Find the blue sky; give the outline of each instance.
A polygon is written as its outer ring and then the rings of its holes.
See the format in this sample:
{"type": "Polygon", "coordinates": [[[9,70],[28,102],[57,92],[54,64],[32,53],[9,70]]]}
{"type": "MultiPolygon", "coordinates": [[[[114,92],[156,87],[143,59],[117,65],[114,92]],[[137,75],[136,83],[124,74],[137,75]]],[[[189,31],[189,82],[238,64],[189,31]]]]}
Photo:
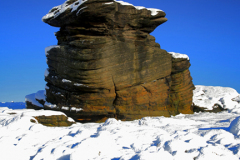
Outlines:
{"type": "MultiPolygon", "coordinates": [[[[137,6],[142,6],[161,9],[166,12],[168,21],[157,28],[152,34],[160,45],[162,49],[189,55],[191,64],[190,70],[195,85],[205,85],[231,87],[235,89],[240,93],[240,71],[239,67],[240,53],[240,9],[240,0],[151,0],[147,1],[143,0],[128,0],[126,1],[137,6]]],[[[45,47],[52,45],[56,45],[57,41],[53,33],[59,30],[59,28],[52,27],[42,22],[41,19],[52,7],[62,4],[64,0],[50,0],[19,1],[16,0],[12,1],[0,1],[1,10],[0,11],[0,17],[1,21],[0,30],[0,102],[15,101],[24,101],[25,95],[34,93],[45,88],[44,73],[47,67],[45,53],[44,54],[45,47]]]]}

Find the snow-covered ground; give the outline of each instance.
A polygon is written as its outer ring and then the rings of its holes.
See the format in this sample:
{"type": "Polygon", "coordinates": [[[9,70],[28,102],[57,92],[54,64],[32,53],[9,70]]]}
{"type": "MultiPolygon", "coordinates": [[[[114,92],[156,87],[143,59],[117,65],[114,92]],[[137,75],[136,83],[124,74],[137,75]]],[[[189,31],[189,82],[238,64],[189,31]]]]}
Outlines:
{"type": "Polygon", "coordinates": [[[215,103],[216,104],[217,104],[224,108],[232,111],[233,113],[235,109],[237,109],[236,112],[237,112],[240,100],[240,96],[238,92],[235,89],[227,87],[221,87],[209,86],[205,86],[197,85],[195,91],[194,89],[193,103],[198,106],[207,108],[205,109],[208,110],[212,110],[215,103]]]}
{"type": "Polygon", "coordinates": [[[14,110],[4,107],[0,107],[0,159],[7,160],[42,160],[83,160],[87,159],[124,160],[156,160],[154,159],[172,160],[239,160],[240,156],[240,111],[239,94],[234,90],[229,88],[197,86],[197,88],[194,92],[194,102],[200,104],[204,104],[206,108],[211,108],[213,103],[217,103],[230,110],[219,113],[197,113],[190,115],[181,114],[170,118],[160,117],[145,117],[139,120],[131,121],[126,122],[114,119],[109,119],[104,123],[76,123],[69,127],[48,127],[30,122],[33,117],[43,113],[43,111],[36,111],[23,109],[19,110],[14,110]]]}

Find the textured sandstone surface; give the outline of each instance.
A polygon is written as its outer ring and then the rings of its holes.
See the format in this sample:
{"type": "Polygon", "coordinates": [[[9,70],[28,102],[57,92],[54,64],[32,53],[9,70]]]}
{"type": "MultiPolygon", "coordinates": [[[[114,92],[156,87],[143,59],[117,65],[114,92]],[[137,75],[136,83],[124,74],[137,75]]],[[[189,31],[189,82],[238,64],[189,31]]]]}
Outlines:
{"type": "Polygon", "coordinates": [[[42,20],[52,26],[60,27],[60,30],[55,34],[58,40],[58,45],[46,48],[47,63],[49,67],[45,73],[46,87],[46,102],[42,102],[45,109],[50,109],[61,110],[74,119],[81,122],[102,121],[109,117],[113,117],[124,120],[131,120],[141,118],[145,116],[166,116],[175,115],[179,113],[193,113],[191,108],[193,91],[194,87],[188,68],[190,67],[189,59],[183,57],[175,58],[165,50],[161,49],[159,44],[155,42],[155,38],[149,34],[158,26],[167,21],[164,11],[158,10],[148,9],[141,7],[136,7],[126,3],[109,0],[68,0],[63,5],[54,7],[42,20]]]}
{"type": "MultiPolygon", "coordinates": [[[[53,127],[63,127],[70,126],[76,122],[74,122],[68,121],[68,117],[64,115],[55,115],[47,116],[41,115],[43,116],[38,116],[34,117],[38,122],[39,123],[46,126],[53,127]]],[[[35,121],[31,121],[31,122],[36,123],[35,121]]]]}

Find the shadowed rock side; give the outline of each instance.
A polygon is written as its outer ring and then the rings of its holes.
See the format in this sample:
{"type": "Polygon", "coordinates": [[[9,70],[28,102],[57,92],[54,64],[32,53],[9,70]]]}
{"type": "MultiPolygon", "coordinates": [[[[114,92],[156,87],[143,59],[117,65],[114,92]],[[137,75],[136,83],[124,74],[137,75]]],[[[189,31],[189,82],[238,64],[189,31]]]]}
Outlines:
{"type": "Polygon", "coordinates": [[[131,120],[141,118],[145,116],[168,116],[180,113],[192,113],[191,106],[194,86],[188,69],[190,65],[189,61],[185,59],[175,59],[168,53],[164,50],[160,49],[160,45],[155,42],[155,38],[149,34],[159,25],[167,21],[164,11],[158,11],[155,13],[148,9],[140,9],[130,5],[126,5],[110,0],[89,0],[79,5],[80,1],[65,1],[65,9],[61,14],[57,7],[53,8],[48,15],[43,18],[43,21],[53,26],[61,27],[59,31],[55,34],[58,40],[58,46],[49,47],[46,50],[48,69],[45,79],[47,81],[46,92],[46,100],[48,103],[43,105],[45,109],[52,109],[50,104],[56,104],[55,110],[61,110],[74,119],[81,122],[102,121],[109,117],[113,117],[124,120],[131,120]],[[68,8],[68,5],[78,5],[78,9],[72,10],[68,8]]]}
{"type": "Polygon", "coordinates": [[[188,68],[190,67],[190,63],[188,59],[180,58],[172,58],[172,70],[171,77],[172,83],[171,81],[170,97],[171,109],[176,113],[190,114],[193,113],[192,106],[191,108],[192,102],[193,91],[195,88],[192,82],[192,77],[190,76],[190,72],[188,68]]]}

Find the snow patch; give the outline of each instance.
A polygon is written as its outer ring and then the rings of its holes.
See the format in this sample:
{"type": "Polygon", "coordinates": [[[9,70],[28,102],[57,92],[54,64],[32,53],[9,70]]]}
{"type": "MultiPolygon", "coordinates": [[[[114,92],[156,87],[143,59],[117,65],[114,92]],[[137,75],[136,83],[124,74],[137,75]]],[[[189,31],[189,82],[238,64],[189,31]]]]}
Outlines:
{"type": "Polygon", "coordinates": [[[48,90],[49,88],[46,84],[45,86],[45,90],[48,90]]]}
{"type": "Polygon", "coordinates": [[[31,111],[26,111],[21,114],[23,116],[30,116],[34,117],[39,116],[46,116],[59,115],[63,115],[67,116],[62,112],[57,111],[45,110],[29,110],[31,111]]]}
{"type": "Polygon", "coordinates": [[[157,15],[159,11],[163,11],[162,10],[153,8],[148,8],[146,9],[151,11],[151,15],[153,16],[157,15]]]}
{"type": "Polygon", "coordinates": [[[45,54],[47,57],[49,53],[48,52],[53,48],[60,48],[60,46],[58,45],[53,45],[45,48],[45,54]]]}
{"type": "Polygon", "coordinates": [[[25,96],[25,101],[27,101],[31,103],[36,106],[44,108],[43,107],[43,105],[38,102],[35,98],[35,93],[25,96]]]}
{"type": "Polygon", "coordinates": [[[42,90],[38,91],[35,95],[35,99],[46,101],[45,90],[42,90]]]}
{"type": "Polygon", "coordinates": [[[219,144],[214,145],[214,146],[209,144],[205,147],[200,149],[200,153],[197,157],[198,160],[209,160],[214,159],[221,160],[225,160],[229,159],[234,160],[239,160],[236,156],[231,153],[233,152],[227,149],[227,148],[222,145],[217,145],[219,144]]]}
{"type": "Polygon", "coordinates": [[[76,122],[70,117],[68,117],[68,121],[71,122],[76,122]]]}
{"type": "Polygon", "coordinates": [[[115,3],[113,2],[108,2],[106,3],[103,4],[109,5],[115,3]]]}
{"type": "Polygon", "coordinates": [[[0,113],[2,113],[6,110],[13,110],[8,108],[9,107],[0,107],[0,113]]]}
{"type": "Polygon", "coordinates": [[[141,6],[135,6],[135,7],[137,10],[146,9],[145,7],[141,6]]]}
{"type": "Polygon", "coordinates": [[[46,78],[49,74],[49,69],[48,67],[45,71],[44,75],[46,78]]]}
{"type": "Polygon", "coordinates": [[[71,83],[71,81],[66,79],[62,79],[62,82],[65,83],[71,83]]]}
{"type": "Polygon", "coordinates": [[[237,102],[240,103],[240,95],[238,95],[238,96],[232,99],[232,100],[237,102]]]}
{"type": "Polygon", "coordinates": [[[69,110],[69,107],[62,106],[62,108],[60,109],[65,110],[69,110]]]}
{"type": "Polygon", "coordinates": [[[240,117],[238,117],[234,119],[231,123],[229,128],[231,133],[235,134],[233,135],[238,135],[239,137],[240,133],[240,117]]]}
{"type": "Polygon", "coordinates": [[[89,87],[86,85],[78,83],[74,83],[75,86],[80,86],[89,87]]]}
{"type": "Polygon", "coordinates": [[[173,58],[181,58],[188,59],[189,61],[189,59],[188,55],[184,54],[177,53],[173,52],[167,52],[172,55],[173,58]]]}
{"type": "Polygon", "coordinates": [[[55,104],[51,104],[51,103],[46,101],[44,105],[48,107],[54,109],[52,108],[57,108],[57,105],[55,104]]]}
{"type": "Polygon", "coordinates": [[[56,18],[57,17],[64,12],[69,9],[72,11],[70,12],[72,12],[78,9],[79,7],[80,6],[88,0],[78,0],[72,4],[70,5],[66,4],[71,0],[67,0],[67,1],[62,4],[63,5],[56,6],[51,9],[48,14],[45,15],[42,19],[42,21],[52,18],[56,18]]]}
{"type": "Polygon", "coordinates": [[[115,0],[116,2],[121,4],[122,5],[129,5],[134,7],[138,10],[146,9],[150,11],[151,11],[151,15],[154,16],[158,14],[158,12],[161,12],[163,10],[152,8],[146,8],[142,6],[134,6],[134,5],[127,2],[121,1],[117,1],[115,0]]]}
{"type": "Polygon", "coordinates": [[[83,110],[82,108],[76,108],[76,112],[79,112],[83,110]]]}
{"type": "Polygon", "coordinates": [[[86,8],[88,8],[86,7],[88,6],[84,7],[79,10],[78,11],[76,14],[77,15],[79,15],[80,11],[81,11],[86,8]]]}
{"type": "Polygon", "coordinates": [[[69,110],[74,111],[78,112],[84,110],[81,108],[71,107],[72,108],[69,110]]]}
{"type": "Polygon", "coordinates": [[[76,86],[85,86],[83,84],[75,83],[73,84],[76,86]]]}
{"type": "Polygon", "coordinates": [[[127,5],[134,6],[134,5],[127,2],[121,1],[117,1],[115,0],[116,2],[121,4],[122,5],[127,5]]]}

